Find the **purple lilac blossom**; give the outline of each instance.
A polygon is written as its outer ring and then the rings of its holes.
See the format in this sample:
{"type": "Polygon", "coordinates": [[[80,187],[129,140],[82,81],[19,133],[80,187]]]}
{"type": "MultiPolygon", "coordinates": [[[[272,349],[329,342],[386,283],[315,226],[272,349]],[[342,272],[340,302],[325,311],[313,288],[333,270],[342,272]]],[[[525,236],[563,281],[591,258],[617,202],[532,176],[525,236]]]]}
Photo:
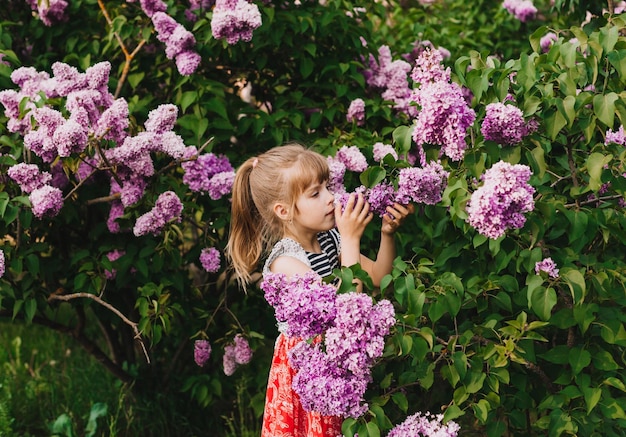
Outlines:
{"type": "Polygon", "coordinates": [[[98,119],[94,127],[94,136],[97,138],[102,138],[114,141],[117,144],[121,144],[128,135],[126,131],[129,126],[129,111],[128,104],[124,98],[118,98],[113,102],[111,106],[104,110],[98,119]]]}
{"type": "Polygon", "coordinates": [[[549,257],[535,264],[535,272],[538,276],[543,271],[553,278],[558,278],[559,274],[559,270],[556,265],[557,264],[549,257]]]}
{"type": "Polygon", "coordinates": [[[540,38],[540,46],[543,53],[547,53],[554,42],[558,40],[558,36],[553,32],[549,32],[544,35],[544,36],[540,38]]]}
{"type": "Polygon", "coordinates": [[[433,205],[441,201],[443,192],[447,185],[447,179],[450,173],[445,171],[439,162],[431,162],[422,168],[417,167],[405,168],[401,169],[398,178],[398,189],[395,201],[401,204],[406,205],[412,202],[428,204],[433,205]]]}
{"type": "Polygon", "coordinates": [[[88,135],[84,128],[79,123],[71,119],[69,119],[56,129],[53,135],[53,142],[57,149],[58,155],[61,157],[68,157],[73,153],[80,153],[86,148],[88,140],[88,135]]]}
{"type": "Polygon", "coordinates": [[[189,8],[185,10],[185,16],[188,20],[192,22],[196,22],[198,17],[195,11],[204,11],[209,10],[215,4],[215,0],[190,0],[189,4],[189,8]]]}
{"type": "Polygon", "coordinates": [[[204,248],[201,252],[199,259],[203,268],[208,272],[213,273],[219,271],[220,267],[221,259],[221,255],[219,250],[213,247],[209,248],[204,248]]]}
{"type": "Polygon", "coordinates": [[[235,176],[235,171],[227,171],[215,174],[209,181],[209,190],[208,188],[209,197],[213,200],[217,200],[231,193],[234,182],[235,176]]]}
{"type": "Polygon", "coordinates": [[[626,136],[624,133],[624,128],[621,124],[619,128],[615,133],[610,129],[606,131],[605,138],[605,145],[609,145],[610,143],[614,143],[626,146],[626,136]]]}
{"type": "Polygon", "coordinates": [[[528,132],[524,120],[522,111],[514,105],[497,102],[486,105],[486,114],[481,127],[481,132],[486,140],[490,140],[503,145],[514,145],[519,143],[528,132]]]}
{"type": "Polygon", "coordinates": [[[18,184],[23,192],[30,193],[36,189],[40,188],[51,181],[52,175],[47,172],[40,172],[39,167],[35,164],[19,163],[10,167],[7,172],[8,176],[18,184]]]}
{"type": "Polygon", "coordinates": [[[138,218],[133,229],[134,236],[140,236],[150,233],[155,235],[159,233],[168,222],[173,221],[180,222],[183,207],[182,203],[174,191],[166,191],[159,196],[153,209],[138,218]]]}
{"type": "Polygon", "coordinates": [[[162,0],[140,0],[140,5],[145,14],[149,17],[151,17],[157,12],[165,12],[167,9],[167,4],[162,0]]]}
{"type": "Polygon", "coordinates": [[[229,344],[224,347],[223,364],[223,370],[226,376],[230,376],[233,375],[238,366],[235,359],[235,345],[229,344]]]}
{"type": "Polygon", "coordinates": [[[166,48],[165,52],[168,59],[174,59],[180,74],[187,75],[194,73],[200,62],[200,57],[194,50],[196,42],[194,35],[186,29],[174,19],[162,11],[156,11],[151,17],[157,33],[157,39],[165,44],[166,48]]]}
{"type": "Polygon", "coordinates": [[[504,161],[500,161],[482,175],[483,186],[479,188],[472,194],[467,207],[468,223],[475,228],[481,234],[492,239],[496,239],[503,235],[509,229],[520,228],[524,225],[526,220],[524,213],[532,211],[534,207],[533,194],[536,190],[527,183],[532,173],[528,166],[519,164],[513,165],[504,161]]]}
{"type": "Polygon", "coordinates": [[[379,216],[382,217],[387,214],[387,207],[393,206],[396,196],[395,188],[392,184],[386,181],[382,181],[373,187],[366,190],[365,193],[365,197],[370,205],[370,211],[379,216]]]}
{"type": "Polygon", "coordinates": [[[29,198],[32,208],[33,214],[40,219],[44,217],[53,217],[57,215],[63,206],[63,196],[61,190],[55,187],[48,185],[44,185],[30,192],[29,198]]]}
{"type": "Polygon", "coordinates": [[[357,146],[343,146],[336,152],[335,158],[341,162],[345,165],[347,170],[358,172],[362,172],[366,170],[368,166],[366,158],[357,146]]]}
{"type": "Polygon", "coordinates": [[[420,109],[416,118],[413,134],[413,138],[418,148],[420,163],[423,167],[426,163],[425,153],[423,148],[424,144],[437,145],[441,147],[440,156],[444,154],[454,161],[462,160],[467,145],[465,141],[466,131],[476,118],[475,112],[470,107],[465,99],[461,88],[458,84],[449,81],[449,71],[440,65],[441,55],[434,51],[425,50],[417,61],[412,74],[413,79],[421,84],[413,92],[412,98],[417,104],[420,109]]]}
{"type": "Polygon", "coordinates": [[[37,13],[42,22],[47,26],[51,26],[56,23],[66,21],[68,17],[66,10],[68,4],[66,0],[49,0],[45,1],[27,0],[28,3],[33,11],[37,13]]]}
{"type": "Polygon", "coordinates": [[[428,412],[424,413],[419,412],[407,417],[404,422],[394,427],[386,436],[389,437],[457,437],[460,427],[455,421],[448,421],[444,426],[443,422],[443,414],[434,415],[428,412]]]}
{"type": "MultiPolygon", "coordinates": [[[[112,262],[118,259],[123,256],[126,252],[122,250],[116,250],[118,249],[111,251],[106,254],[107,259],[112,262]]],[[[107,280],[111,280],[115,279],[117,273],[116,269],[110,269],[112,270],[105,269],[105,277],[107,280]]]]}
{"type": "Polygon", "coordinates": [[[243,365],[249,363],[252,357],[252,351],[250,347],[247,339],[241,334],[237,334],[234,338],[234,352],[235,362],[239,365],[243,365]]]}
{"type": "Polygon", "coordinates": [[[3,277],[5,273],[5,255],[3,250],[1,248],[0,251],[0,277],[3,277]]]}
{"type": "MultiPolygon", "coordinates": [[[[212,182],[212,178],[220,173],[233,173],[234,169],[226,156],[209,153],[198,155],[196,159],[192,159],[197,153],[197,149],[191,146],[184,151],[183,156],[189,160],[181,163],[181,166],[184,171],[183,181],[193,192],[211,192],[213,189],[213,195],[217,195],[221,191],[219,187],[223,187],[222,182],[227,182],[225,177],[223,176],[212,182]]],[[[232,182],[230,186],[232,189],[232,182]]]]}
{"type": "Polygon", "coordinates": [[[248,42],[252,39],[253,31],[262,24],[261,14],[257,5],[244,0],[216,0],[211,21],[212,36],[216,39],[226,39],[228,44],[235,44],[240,40],[248,42]]]}
{"type": "Polygon", "coordinates": [[[124,206],[121,201],[112,201],[110,207],[109,214],[107,220],[107,226],[108,230],[112,233],[120,233],[121,229],[120,225],[116,220],[124,215],[124,206]]]}
{"type": "Polygon", "coordinates": [[[357,98],[350,103],[347,114],[346,118],[348,122],[354,122],[358,126],[364,125],[365,117],[365,103],[362,98],[357,98]]]}
{"type": "Polygon", "coordinates": [[[537,9],[531,0],[504,0],[502,6],[511,14],[515,16],[515,18],[522,22],[525,22],[529,20],[534,19],[537,13],[537,9]]]}
{"type": "Polygon", "coordinates": [[[69,180],[66,174],[64,169],[63,162],[60,160],[50,166],[50,171],[52,178],[49,183],[54,187],[58,188],[61,190],[65,189],[69,184],[69,180]]]}
{"type": "Polygon", "coordinates": [[[327,160],[329,168],[329,175],[328,188],[330,192],[336,195],[340,195],[346,192],[344,182],[344,178],[346,170],[346,165],[334,157],[328,156],[327,160]]]}
{"type": "Polygon", "coordinates": [[[396,151],[392,145],[384,144],[382,142],[378,142],[373,145],[373,157],[374,161],[378,162],[382,162],[386,155],[390,155],[395,159],[393,160],[398,160],[398,155],[396,151]]]}
{"type": "Polygon", "coordinates": [[[198,366],[203,367],[208,361],[210,357],[211,353],[211,343],[207,340],[196,340],[194,343],[194,361],[198,366]]]}

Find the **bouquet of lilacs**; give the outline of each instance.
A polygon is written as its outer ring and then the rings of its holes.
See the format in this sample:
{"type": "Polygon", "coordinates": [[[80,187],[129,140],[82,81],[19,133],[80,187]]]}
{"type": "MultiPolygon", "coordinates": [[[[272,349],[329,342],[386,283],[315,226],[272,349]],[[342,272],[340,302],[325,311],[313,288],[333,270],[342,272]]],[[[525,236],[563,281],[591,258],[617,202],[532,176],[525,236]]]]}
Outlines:
{"type": "Polygon", "coordinates": [[[411,203],[419,203],[433,205],[442,200],[442,192],[446,189],[449,172],[445,171],[440,162],[432,161],[420,167],[414,166],[416,160],[410,155],[401,158],[393,147],[379,142],[373,145],[373,157],[381,166],[368,168],[367,159],[357,146],[342,146],[334,157],[328,157],[330,172],[329,188],[335,195],[336,202],[345,205],[351,193],[347,187],[345,176],[347,171],[361,173],[360,180],[362,184],[356,187],[353,192],[357,194],[362,194],[369,203],[372,211],[381,217],[387,214],[386,208],[396,203],[404,205],[411,203]]]}
{"type": "Polygon", "coordinates": [[[276,319],[286,324],[285,335],[293,337],[299,337],[305,340],[297,344],[289,353],[290,364],[296,372],[292,385],[295,392],[299,395],[303,408],[308,411],[315,411],[327,416],[359,417],[365,413],[368,407],[363,400],[364,393],[372,379],[371,370],[377,358],[382,356],[385,337],[395,323],[395,313],[392,305],[387,299],[376,302],[367,294],[352,292],[337,294],[334,286],[324,282],[318,274],[311,272],[303,275],[296,275],[290,279],[280,273],[266,275],[261,285],[266,299],[275,310],[276,319]]]}

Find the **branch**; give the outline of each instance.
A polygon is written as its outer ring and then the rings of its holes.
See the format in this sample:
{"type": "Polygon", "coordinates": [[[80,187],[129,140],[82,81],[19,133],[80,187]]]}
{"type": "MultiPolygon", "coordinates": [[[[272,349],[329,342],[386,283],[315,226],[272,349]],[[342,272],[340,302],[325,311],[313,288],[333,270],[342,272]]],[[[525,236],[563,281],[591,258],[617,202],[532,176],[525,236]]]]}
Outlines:
{"type": "Polygon", "coordinates": [[[585,201],[567,204],[563,205],[567,208],[572,207],[577,207],[602,201],[619,199],[624,197],[621,195],[610,195],[612,196],[607,196],[591,199],[585,201]]]}
{"type": "Polygon", "coordinates": [[[107,196],[97,198],[88,200],[85,204],[90,205],[98,203],[110,202],[114,200],[119,199],[121,196],[120,192],[107,196]]]}
{"type": "Polygon", "coordinates": [[[69,301],[78,298],[88,298],[93,300],[113,312],[125,323],[131,327],[135,335],[135,338],[141,346],[148,363],[151,363],[145,346],[141,338],[141,334],[137,328],[138,324],[130,320],[116,308],[107,302],[101,299],[100,297],[90,293],[82,292],[78,292],[76,293],[62,295],[56,294],[51,294],[48,299],[49,301],[54,300],[69,301]]]}

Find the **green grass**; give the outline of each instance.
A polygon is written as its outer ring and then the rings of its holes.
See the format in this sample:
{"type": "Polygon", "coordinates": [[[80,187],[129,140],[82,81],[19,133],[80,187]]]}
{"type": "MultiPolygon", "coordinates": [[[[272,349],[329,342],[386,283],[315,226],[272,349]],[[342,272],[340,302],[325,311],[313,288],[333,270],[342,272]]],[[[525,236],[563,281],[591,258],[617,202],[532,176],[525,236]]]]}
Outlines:
{"type": "Polygon", "coordinates": [[[90,435],[111,435],[109,429],[126,409],[119,407],[129,391],[119,383],[69,337],[39,326],[2,322],[0,326],[0,436],[52,436],[52,424],[56,422],[61,435],[87,435],[97,423],[97,430],[90,435]],[[91,411],[102,413],[104,405],[107,413],[91,423],[86,431],[91,411]]]}

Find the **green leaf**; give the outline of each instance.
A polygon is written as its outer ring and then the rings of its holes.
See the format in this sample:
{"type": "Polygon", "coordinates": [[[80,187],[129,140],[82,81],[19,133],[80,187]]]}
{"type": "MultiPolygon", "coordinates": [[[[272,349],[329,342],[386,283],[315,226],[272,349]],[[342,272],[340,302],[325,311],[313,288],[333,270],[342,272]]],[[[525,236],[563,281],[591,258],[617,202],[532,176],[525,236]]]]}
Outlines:
{"type": "Polygon", "coordinates": [[[599,94],[594,96],[593,101],[593,106],[594,112],[598,119],[607,127],[612,129],[614,121],[615,113],[615,101],[619,99],[619,97],[615,92],[611,92],[604,95],[599,94]]]}
{"type": "Polygon", "coordinates": [[[543,320],[546,321],[550,319],[552,309],[557,304],[557,296],[555,290],[552,288],[539,287],[533,291],[531,298],[531,307],[535,313],[543,320]]]}
{"type": "Polygon", "coordinates": [[[107,411],[107,404],[99,402],[92,405],[89,417],[88,422],[85,428],[85,437],[92,437],[96,434],[97,428],[97,419],[101,417],[106,417],[107,411]]]}
{"type": "Polygon", "coordinates": [[[610,163],[613,158],[611,154],[606,155],[601,153],[594,152],[587,157],[586,164],[587,170],[590,177],[589,186],[591,190],[595,191],[599,190],[602,184],[601,176],[605,166],[610,163]]]}
{"type": "Polygon", "coordinates": [[[457,406],[458,405],[453,404],[446,408],[446,409],[444,413],[444,422],[448,422],[449,420],[453,420],[465,414],[466,413],[457,406]]]}
{"type": "Polygon", "coordinates": [[[385,179],[386,175],[386,170],[381,167],[377,166],[375,167],[371,167],[367,168],[364,172],[360,174],[360,180],[362,184],[369,188],[373,187],[385,179]]]}
{"type": "Polygon", "coordinates": [[[586,350],[580,347],[576,346],[571,349],[568,357],[568,361],[572,369],[573,374],[576,375],[578,374],[586,367],[591,363],[591,354],[586,350]]]}
{"type": "Polygon", "coordinates": [[[593,410],[600,400],[602,395],[602,391],[600,388],[584,387],[582,389],[587,410],[587,414],[590,414],[592,410],[593,410]]]}
{"type": "Polygon", "coordinates": [[[545,124],[546,130],[551,140],[555,139],[563,127],[567,126],[567,120],[560,111],[556,110],[552,110],[551,112],[548,112],[545,118],[545,124]]]}
{"type": "Polygon", "coordinates": [[[380,430],[377,424],[373,422],[367,422],[367,427],[366,425],[367,432],[369,437],[380,437],[380,430]]]}
{"type": "Polygon", "coordinates": [[[569,270],[562,269],[561,273],[561,277],[565,282],[569,286],[574,305],[577,305],[583,302],[586,294],[586,285],[585,280],[581,272],[577,270],[573,269],[569,270]]]}
{"type": "Polygon", "coordinates": [[[480,423],[484,425],[487,421],[489,411],[491,410],[491,406],[487,400],[481,399],[476,403],[472,404],[472,408],[474,412],[474,416],[480,421],[480,423]]]}
{"type": "Polygon", "coordinates": [[[397,392],[392,395],[392,400],[394,404],[398,406],[399,409],[405,413],[408,411],[408,401],[405,394],[401,392],[397,392]]]}
{"type": "Polygon", "coordinates": [[[392,136],[397,150],[399,151],[401,155],[405,155],[411,149],[412,145],[412,137],[414,126],[398,126],[393,132],[392,136]]]}

